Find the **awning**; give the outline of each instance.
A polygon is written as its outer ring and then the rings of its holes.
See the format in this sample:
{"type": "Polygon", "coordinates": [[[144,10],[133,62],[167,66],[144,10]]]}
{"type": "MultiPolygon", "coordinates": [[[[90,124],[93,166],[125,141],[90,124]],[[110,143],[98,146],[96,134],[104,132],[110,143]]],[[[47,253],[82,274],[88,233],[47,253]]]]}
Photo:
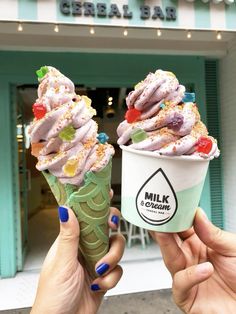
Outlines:
{"type": "Polygon", "coordinates": [[[122,0],[100,1],[96,0],[92,1],[64,0],[10,0],[0,0],[0,21],[15,21],[28,22],[55,23],[87,25],[122,26],[130,27],[180,29],[215,30],[221,30],[236,31],[236,2],[233,0],[204,0],[200,1],[188,0],[140,0],[122,0]]]}

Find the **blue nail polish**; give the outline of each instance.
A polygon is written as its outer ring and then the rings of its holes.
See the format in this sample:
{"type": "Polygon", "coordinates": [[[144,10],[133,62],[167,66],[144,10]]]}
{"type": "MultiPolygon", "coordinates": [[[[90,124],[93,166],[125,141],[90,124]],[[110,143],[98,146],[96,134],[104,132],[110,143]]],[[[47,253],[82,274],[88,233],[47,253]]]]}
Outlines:
{"type": "Polygon", "coordinates": [[[58,209],[58,211],[59,217],[61,222],[67,222],[69,218],[68,209],[62,206],[61,205],[58,209]]]}
{"type": "Polygon", "coordinates": [[[118,226],[119,222],[119,217],[115,215],[113,215],[111,219],[112,222],[118,226]]]}
{"type": "Polygon", "coordinates": [[[92,291],[96,291],[100,290],[100,288],[98,284],[92,284],[91,287],[90,287],[92,291]]]}
{"type": "Polygon", "coordinates": [[[100,275],[102,275],[108,270],[110,266],[108,264],[104,263],[103,263],[96,268],[96,272],[100,275]]]}

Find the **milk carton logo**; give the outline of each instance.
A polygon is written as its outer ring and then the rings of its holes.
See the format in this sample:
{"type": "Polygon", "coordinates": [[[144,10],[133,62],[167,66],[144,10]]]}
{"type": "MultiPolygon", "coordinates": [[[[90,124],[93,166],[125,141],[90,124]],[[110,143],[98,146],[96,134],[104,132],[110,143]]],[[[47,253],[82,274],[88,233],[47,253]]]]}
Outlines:
{"type": "Polygon", "coordinates": [[[174,216],[177,210],[178,206],[177,198],[174,190],[168,178],[164,172],[160,167],[157,171],[152,174],[142,186],[139,191],[136,197],[136,207],[139,214],[144,221],[150,224],[155,225],[162,225],[166,223],[171,220],[174,216]]]}

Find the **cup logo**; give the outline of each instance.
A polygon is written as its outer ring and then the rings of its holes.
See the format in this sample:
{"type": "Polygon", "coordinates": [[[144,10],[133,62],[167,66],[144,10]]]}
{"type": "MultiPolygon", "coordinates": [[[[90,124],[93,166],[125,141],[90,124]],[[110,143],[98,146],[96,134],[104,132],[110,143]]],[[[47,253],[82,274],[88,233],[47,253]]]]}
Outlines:
{"type": "Polygon", "coordinates": [[[171,220],[174,216],[176,212],[178,207],[178,203],[176,195],[174,190],[169,180],[163,170],[160,168],[155,172],[153,173],[141,187],[136,197],[136,207],[139,214],[144,221],[152,225],[162,225],[166,223],[171,220]]]}

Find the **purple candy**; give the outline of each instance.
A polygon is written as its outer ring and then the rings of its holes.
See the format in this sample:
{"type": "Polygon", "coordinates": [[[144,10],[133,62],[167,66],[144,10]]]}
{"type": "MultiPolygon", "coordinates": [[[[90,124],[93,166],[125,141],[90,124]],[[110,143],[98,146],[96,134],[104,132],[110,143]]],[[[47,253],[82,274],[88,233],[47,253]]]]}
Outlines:
{"type": "Polygon", "coordinates": [[[175,131],[178,131],[181,127],[183,123],[184,118],[182,114],[181,116],[181,114],[176,112],[174,115],[173,119],[172,120],[168,125],[168,129],[169,128],[175,131]]]}

